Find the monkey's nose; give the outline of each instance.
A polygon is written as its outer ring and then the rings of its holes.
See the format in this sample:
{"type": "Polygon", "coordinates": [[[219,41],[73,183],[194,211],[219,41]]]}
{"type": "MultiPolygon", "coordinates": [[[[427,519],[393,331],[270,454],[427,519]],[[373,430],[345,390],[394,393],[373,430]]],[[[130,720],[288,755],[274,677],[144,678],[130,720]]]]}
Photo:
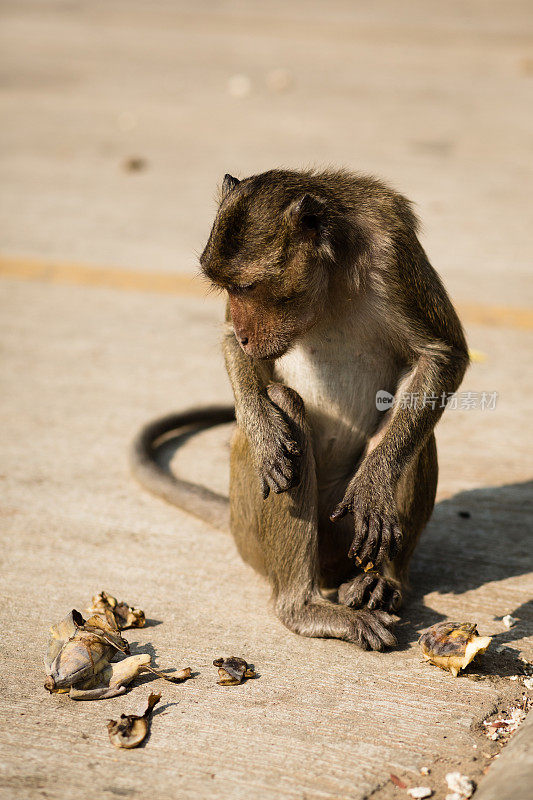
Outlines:
{"type": "Polygon", "coordinates": [[[245,336],[241,336],[239,340],[241,345],[244,346],[245,346],[248,344],[249,340],[249,338],[245,336]]]}

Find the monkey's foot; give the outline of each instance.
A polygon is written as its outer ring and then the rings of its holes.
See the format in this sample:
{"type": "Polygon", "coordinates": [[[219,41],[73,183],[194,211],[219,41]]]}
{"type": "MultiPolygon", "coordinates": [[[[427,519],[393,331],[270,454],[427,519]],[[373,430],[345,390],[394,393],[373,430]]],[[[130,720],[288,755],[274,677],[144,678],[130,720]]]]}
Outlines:
{"type": "Polygon", "coordinates": [[[298,605],[279,597],[276,608],[279,618],[290,630],[303,636],[325,638],[336,638],[351,642],[366,650],[380,650],[396,645],[396,639],[390,629],[395,623],[394,618],[382,610],[371,611],[366,609],[356,610],[331,602],[319,597],[313,601],[298,605]]]}
{"type": "Polygon", "coordinates": [[[399,609],[402,603],[402,593],[398,585],[375,573],[362,573],[339,587],[338,594],[338,599],[341,604],[357,608],[366,605],[369,610],[380,609],[393,613],[399,609]]]}

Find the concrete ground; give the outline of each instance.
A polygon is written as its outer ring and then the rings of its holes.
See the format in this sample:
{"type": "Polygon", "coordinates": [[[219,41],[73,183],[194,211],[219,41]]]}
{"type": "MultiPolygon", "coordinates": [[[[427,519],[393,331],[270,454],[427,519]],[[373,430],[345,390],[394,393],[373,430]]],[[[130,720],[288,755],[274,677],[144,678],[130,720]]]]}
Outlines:
{"type": "MultiPolygon", "coordinates": [[[[2,462],[2,715],[0,793],[5,798],[250,798],[408,798],[391,776],[408,786],[430,785],[437,800],[446,796],[444,773],[458,769],[481,783],[500,746],[486,738],[480,724],[487,715],[523,701],[519,656],[533,660],[531,443],[527,421],[532,408],[533,378],[527,368],[533,346],[533,305],[530,263],[533,74],[531,13],[527,2],[426,4],[291,3],[70,2],[4,2],[2,33],[1,224],[2,462]],[[279,164],[294,166],[337,163],[385,176],[415,201],[424,224],[423,242],[459,307],[476,357],[461,390],[499,392],[495,410],[448,410],[438,430],[441,473],[437,508],[413,561],[413,592],[398,629],[399,649],[385,654],[365,653],[344,642],[303,639],[289,633],[272,614],[267,586],[240,562],[229,538],[143,492],[128,475],[127,447],[138,426],[156,413],[231,399],[218,346],[222,304],[190,279],[212,218],[214,186],[226,170],[241,176],[279,164]],[[42,661],[48,627],[103,588],[145,609],[150,625],[126,635],[134,648],[152,652],[161,668],[192,666],[197,677],[183,685],[146,681],[121,698],[88,704],[45,694],[42,661]],[[495,639],[485,657],[457,679],[422,663],[416,641],[419,631],[441,619],[471,620],[495,639]],[[107,741],[106,722],[122,713],[140,713],[152,688],[164,694],[146,745],[134,751],[115,751],[107,741]],[[216,686],[212,659],[220,655],[240,655],[256,665],[260,677],[232,690],[216,686]],[[124,162],[133,156],[145,159],[144,170],[126,170],[124,162]],[[284,69],[284,91],[269,88],[278,69],[284,69]],[[508,612],[519,620],[509,631],[500,619],[508,612]]],[[[171,462],[175,470],[227,492],[228,428],[192,438],[171,462]]]]}

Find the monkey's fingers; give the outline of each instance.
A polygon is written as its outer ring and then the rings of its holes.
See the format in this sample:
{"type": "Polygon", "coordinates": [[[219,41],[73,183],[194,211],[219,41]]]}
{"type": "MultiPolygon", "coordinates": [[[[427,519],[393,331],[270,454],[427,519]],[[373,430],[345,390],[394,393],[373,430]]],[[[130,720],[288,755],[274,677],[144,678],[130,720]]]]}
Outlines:
{"type": "Polygon", "coordinates": [[[338,504],[330,515],[330,521],[335,522],[344,517],[351,509],[351,501],[347,501],[343,500],[338,504]]]}
{"type": "Polygon", "coordinates": [[[347,557],[359,557],[359,561],[362,562],[362,559],[359,554],[359,551],[363,542],[366,538],[368,530],[368,519],[364,518],[358,526],[356,523],[356,530],[354,538],[347,557]]]}
{"type": "Polygon", "coordinates": [[[392,540],[394,543],[394,553],[393,557],[399,554],[402,549],[403,545],[403,532],[401,527],[399,523],[395,523],[393,526],[393,536],[392,540]]]}
{"type": "Polygon", "coordinates": [[[272,487],[273,491],[278,494],[288,490],[289,486],[289,479],[285,477],[281,470],[274,466],[271,470],[270,477],[274,485],[272,487]]]}
{"type": "Polygon", "coordinates": [[[345,605],[358,608],[363,605],[364,598],[368,591],[371,590],[376,580],[375,575],[364,573],[349,581],[342,585],[339,589],[338,596],[339,602],[345,605]]]}
{"type": "Polygon", "coordinates": [[[291,439],[283,440],[282,446],[290,455],[299,456],[302,454],[302,450],[300,446],[296,441],[291,439]]]}
{"type": "Polygon", "coordinates": [[[383,605],[385,593],[387,589],[387,585],[385,581],[379,579],[375,582],[375,586],[372,591],[369,599],[367,605],[368,609],[372,610],[379,607],[383,605]]]}
{"type": "Polygon", "coordinates": [[[400,550],[402,542],[402,533],[400,525],[395,519],[385,518],[382,522],[382,533],[380,546],[375,558],[375,563],[379,566],[388,560],[392,560],[400,550]]]}
{"type": "Polygon", "coordinates": [[[297,459],[280,458],[276,463],[275,468],[285,477],[290,487],[299,474],[299,465],[297,459]]]}
{"type": "Polygon", "coordinates": [[[362,562],[375,562],[377,553],[380,551],[380,547],[382,532],[382,522],[381,517],[376,513],[365,519],[367,534],[361,548],[357,553],[362,562]]]}

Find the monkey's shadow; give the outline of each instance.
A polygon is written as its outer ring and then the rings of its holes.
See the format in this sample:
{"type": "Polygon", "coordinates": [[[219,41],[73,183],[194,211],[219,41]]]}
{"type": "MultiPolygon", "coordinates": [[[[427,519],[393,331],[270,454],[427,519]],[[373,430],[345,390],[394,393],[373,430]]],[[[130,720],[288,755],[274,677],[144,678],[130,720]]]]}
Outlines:
{"type": "MultiPolygon", "coordinates": [[[[531,531],[533,527],[533,480],[522,483],[483,488],[462,492],[437,504],[430,522],[422,536],[411,565],[411,591],[402,612],[402,620],[397,629],[400,648],[406,648],[424,629],[446,617],[425,604],[424,598],[428,593],[462,594],[492,582],[496,582],[533,571],[533,549],[531,545],[531,531]]],[[[503,613],[509,612],[519,618],[517,625],[494,638],[496,644],[533,634],[533,604],[527,600],[517,609],[506,609],[503,613]]]]}

